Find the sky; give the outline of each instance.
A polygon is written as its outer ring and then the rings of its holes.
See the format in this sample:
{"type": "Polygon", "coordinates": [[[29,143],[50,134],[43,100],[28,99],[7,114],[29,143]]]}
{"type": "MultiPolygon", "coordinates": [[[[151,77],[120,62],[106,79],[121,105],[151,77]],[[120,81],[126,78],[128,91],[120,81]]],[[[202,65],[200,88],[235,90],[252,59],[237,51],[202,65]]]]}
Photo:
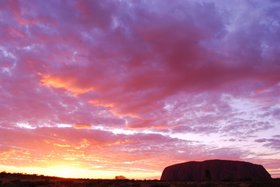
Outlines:
{"type": "Polygon", "coordinates": [[[218,159],[241,160],[263,165],[273,177],[280,177],[280,1],[276,0],[91,0],[0,0],[0,171],[31,173],[69,177],[98,178],[113,178],[119,174],[131,179],[158,179],[166,166],[180,162],[218,159]]]}

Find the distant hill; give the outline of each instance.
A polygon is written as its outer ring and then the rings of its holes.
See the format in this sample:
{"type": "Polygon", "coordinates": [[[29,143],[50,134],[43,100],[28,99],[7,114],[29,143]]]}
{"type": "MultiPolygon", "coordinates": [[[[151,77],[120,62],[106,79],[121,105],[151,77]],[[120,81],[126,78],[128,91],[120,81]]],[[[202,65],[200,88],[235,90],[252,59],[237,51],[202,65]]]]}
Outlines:
{"type": "Polygon", "coordinates": [[[166,167],[163,172],[161,178],[162,181],[258,181],[271,180],[271,176],[265,169],[262,165],[253,164],[248,162],[239,161],[223,160],[205,160],[207,161],[198,162],[194,161],[177,164],[166,167]]]}

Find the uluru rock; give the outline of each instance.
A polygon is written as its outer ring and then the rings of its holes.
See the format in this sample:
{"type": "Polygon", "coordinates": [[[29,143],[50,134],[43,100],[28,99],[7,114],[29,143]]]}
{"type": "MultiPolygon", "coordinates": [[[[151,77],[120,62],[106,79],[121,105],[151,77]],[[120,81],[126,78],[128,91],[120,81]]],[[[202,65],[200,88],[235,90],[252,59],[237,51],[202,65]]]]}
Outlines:
{"type": "Polygon", "coordinates": [[[194,161],[177,164],[166,167],[162,173],[161,180],[166,181],[241,181],[248,180],[259,181],[270,180],[271,178],[270,174],[266,170],[262,165],[253,164],[248,162],[239,161],[221,160],[205,160],[207,161],[198,162],[194,161]]]}

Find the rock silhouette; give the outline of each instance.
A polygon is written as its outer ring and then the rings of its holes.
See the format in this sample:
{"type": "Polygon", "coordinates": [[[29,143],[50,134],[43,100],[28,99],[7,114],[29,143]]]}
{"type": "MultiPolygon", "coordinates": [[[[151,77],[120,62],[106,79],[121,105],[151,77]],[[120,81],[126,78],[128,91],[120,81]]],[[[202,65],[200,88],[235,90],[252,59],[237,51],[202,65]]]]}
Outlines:
{"type": "Polygon", "coordinates": [[[270,174],[268,173],[262,165],[253,164],[248,162],[239,161],[221,160],[208,160],[206,161],[198,162],[194,161],[177,164],[166,167],[163,172],[161,178],[162,181],[251,181],[249,180],[255,181],[259,181],[270,180],[271,178],[270,174]]]}

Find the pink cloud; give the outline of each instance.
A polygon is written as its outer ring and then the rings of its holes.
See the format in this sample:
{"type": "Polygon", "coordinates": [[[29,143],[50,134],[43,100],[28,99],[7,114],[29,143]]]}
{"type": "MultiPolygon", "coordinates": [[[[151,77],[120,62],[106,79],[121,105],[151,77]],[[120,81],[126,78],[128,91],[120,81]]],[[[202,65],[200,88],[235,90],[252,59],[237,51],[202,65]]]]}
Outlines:
{"type": "Polygon", "coordinates": [[[80,129],[68,128],[48,128],[26,129],[5,129],[1,128],[1,145],[4,143],[5,147],[0,146],[1,164],[8,165],[16,163],[20,166],[29,167],[34,165],[41,167],[55,163],[73,163],[81,165],[93,166],[98,166],[102,168],[110,167],[110,169],[127,171],[127,166],[134,169],[140,168],[148,170],[161,170],[168,164],[191,160],[203,160],[211,158],[240,159],[245,153],[240,150],[231,148],[223,149],[212,147],[210,151],[205,145],[197,144],[193,142],[156,134],[149,134],[139,133],[130,135],[114,134],[109,131],[80,129]],[[118,157],[118,162],[115,161],[118,157]]]}

